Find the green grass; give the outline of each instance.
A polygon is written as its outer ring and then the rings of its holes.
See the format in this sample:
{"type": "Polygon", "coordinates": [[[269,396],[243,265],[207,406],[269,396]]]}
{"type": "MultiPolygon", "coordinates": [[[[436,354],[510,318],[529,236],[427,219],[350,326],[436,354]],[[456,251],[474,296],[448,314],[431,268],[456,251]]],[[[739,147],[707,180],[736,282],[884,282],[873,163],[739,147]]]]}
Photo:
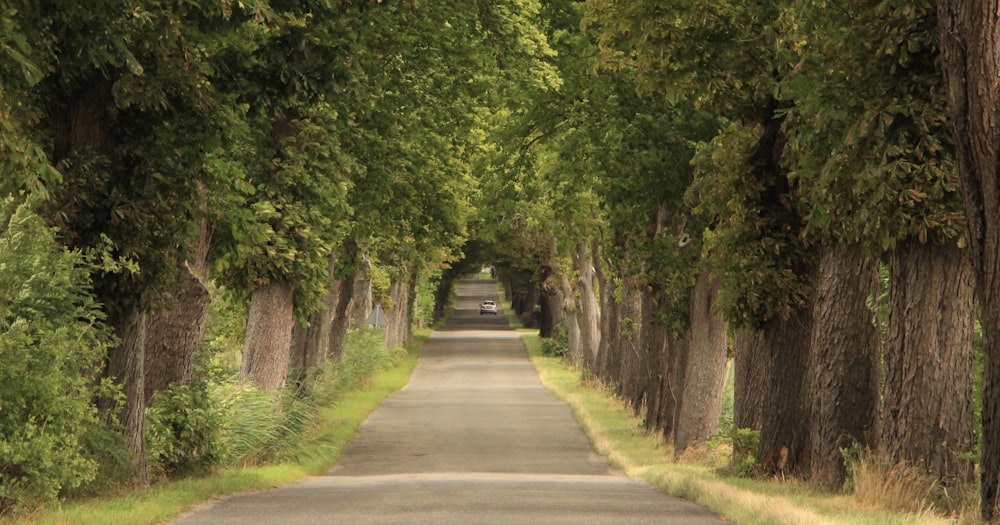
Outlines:
{"type": "Polygon", "coordinates": [[[794,481],[775,481],[725,477],[716,472],[725,450],[702,450],[700,457],[685,456],[685,464],[674,462],[672,452],[660,437],[644,430],[639,419],[634,417],[623,404],[598,385],[582,382],[580,373],[570,367],[561,359],[543,356],[537,335],[526,334],[522,336],[534,366],[547,389],[570,405],[583,429],[590,436],[596,450],[609,458],[610,463],[633,477],[644,479],[670,494],[693,500],[742,525],[850,525],[943,524],[956,522],[927,512],[916,514],[894,513],[866,508],[850,495],[833,495],[820,492],[806,484],[794,481]]]}
{"type": "Polygon", "coordinates": [[[129,492],[114,496],[64,503],[60,506],[46,508],[16,521],[11,518],[0,519],[0,523],[30,523],[64,525],[111,523],[118,525],[150,525],[160,523],[212,498],[241,492],[265,490],[290,483],[308,476],[320,474],[331,468],[365,419],[385,398],[405,385],[417,363],[422,343],[429,336],[429,331],[421,331],[402,362],[397,367],[374,374],[366,385],[342,394],[335,403],[320,410],[321,421],[311,437],[294,452],[295,460],[278,465],[229,469],[203,478],[182,480],[165,483],[145,490],[129,492]]]}

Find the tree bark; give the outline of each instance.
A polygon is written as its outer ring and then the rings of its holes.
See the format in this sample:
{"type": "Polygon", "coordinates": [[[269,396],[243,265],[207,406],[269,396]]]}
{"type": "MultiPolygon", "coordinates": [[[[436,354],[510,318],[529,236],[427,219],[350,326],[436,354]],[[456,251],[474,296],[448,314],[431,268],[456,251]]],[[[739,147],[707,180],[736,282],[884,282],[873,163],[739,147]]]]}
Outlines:
{"type": "Polygon", "coordinates": [[[882,420],[881,453],[888,461],[920,466],[945,481],[970,481],[973,471],[972,461],[959,459],[973,450],[972,382],[975,314],[974,278],[970,262],[961,248],[922,245],[913,239],[900,244],[890,255],[890,300],[888,334],[885,360],[886,374],[883,397],[885,405],[882,420]]]}
{"type": "Polygon", "coordinates": [[[284,385],[289,369],[294,321],[294,289],[292,284],[277,282],[265,285],[252,292],[248,314],[246,336],[241,365],[240,380],[254,383],[264,390],[272,391],[280,388],[284,385]]]}
{"type": "Polygon", "coordinates": [[[409,322],[410,318],[408,308],[410,301],[409,293],[410,289],[409,280],[406,276],[401,279],[395,279],[391,282],[389,291],[392,307],[385,310],[388,322],[385,334],[385,343],[387,347],[403,346],[407,343],[409,336],[409,322]]]}
{"type": "Polygon", "coordinates": [[[577,287],[578,320],[583,356],[587,368],[591,371],[595,370],[596,358],[600,341],[600,315],[595,288],[594,252],[589,243],[580,243],[572,255],[574,266],[577,273],[576,283],[577,287]]]}
{"type": "Polygon", "coordinates": [[[564,299],[557,272],[554,267],[549,267],[544,281],[542,287],[543,292],[541,297],[543,326],[540,329],[540,335],[547,332],[547,337],[555,337],[557,330],[561,327],[565,330],[565,312],[562,307],[564,299]]]}
{"type": "Polygon", "coordinates": [[[539,337],[544,337],[549,338],[554,337],[556,328],[562,321],[558,306],[556,288],[548,277],[542,282],[540,289],[539,302],[540,309],[539,322],[539,337]]]}
{"type": "Polygon", "coordinates": [[[757,461],[767,473],[801,475],[808,467],[809,438],[811,413],[810,409],[811,397],[806,379],[809,372],[809,346],[813,321],[811,305],[797,309],[788,319],[773,319],[764,324],[762,336],[767,359],[767,371],[768,384],[764,394],[759,456],[757,461]]]}
{"type": "Polygon", "coordinates": [[[606,385],[614,385],[620,376],[623,367],[621,349],[621,304],[617,301],[616,296],[620,286],[609,274],[610,269],[606,263],[595,267],[595,275],[598,282],[600,305],[602,313],[600,321],[600,331],[602,335],[599,343],[595,369],[591,371],[606,385]]]}
{"type": "Polygon", "coordinates": [[[567,355],[571,363],[580,368],[586,368],[585,358],[583,344],[581,340],[581,332],[580,328],[578,307],[574,298],[575,293],[568,277],[564,273],[560,277],[560,285],[564,299],[563,308],[565,315],[568,342],[567,355]]]}
{"type": "Polygon", "coordinates": [[[648,358],[647,370],[648,378],[644,424],[647,428],[660,430],[665,437],[673,432],[673,423],[675,416],[675,398],[672,391],[671,374],[673,351],[672,343],[677,341],[657,319],[663,305],[657,300],[656,291],[642,293],[642,302],[643,319],[642,324],[643,338],[648,358]]]}
{"type": "Polygon", "coordinates": [[[204,337],[211,296],[204,284],[208,278],[208,254],[210,243],[206,189],[200,184],[201,206],[202,216],[199,221],[195,243],[189,252],[189,260],[179,265],[177,278],[173,289],[163,306],[148,316],[145,355],[145,401],[148,406],[155,393],[165,390],[172,384],[184,385],[193,379],[194,371],[194,357],[204,337]]]}
{"type": "Polygon", "coordinates": [[[738,429],[760,430],[762,426],[763,410],[763,402],[766,384],[769,384],[769,368],[767,364],[767,354],[763,334],[749,329],[743,329],[736,333],[734,344],[734,426],[738,429]]]}
{"type": "Polygon", "coordinates": [[[814,321],[811,339],[813,357],[811,378],[814,382],[812,387],[811,478],[814,483],[829,489],[842,488],[846,474],[842,450],[856,443],[868,448],[874,441],[874,427],[878,403],[879,336],[866,301],[879,290],[878,261],[864,255],[860,246],[855,244],[841,244],[826,248],[821,259],[814,308],[814,321]]]}
{"type": "Polygon", "coordinates": [[[969,248],[980,302],[984,357],[981,480],[981,507],[983,518],[988,521],[998,517],[998,489],[1000,485],[1000,218],[1000,99],[1000,6],[996,2],[964,0],[937,0],[937,8],[942,64],[953,126],[957,162],[969,232],[969,248]]]}
{"type": "Polygon", "coordinates": [[[349,328],[358,328],[366,326],[366,321],[373,309],[372,284],[370,277],[371,261],[367,254],[363,253],[360,261],[358,270],[354,275],[354,288],[352,294],[352,300],[350,313],[349,328]]]}
{"type": "Polygon", "coordinates": [[[618,395],[622,397],[635,415],[641,414],[646,402],[649,374],[648,347],[644,338],[643,292],[637,279],[631,271],[622,280],[620,288],[621,299],[617,306],[617,327],[613,327],[611,332],[602,334],[601,338],[617,338],[620,367],[618,374],[608,386],[615,388],[618,395]]]}
{"type": "MultiPolygon", "coordinates": [[[[308,325],[303,325],[298,322],[294,322],[289,367],[289,372],[294,374],[294,380],[298,385],[302,385],[320,369],[325,365],[327,349],[329,345],[330,331],[330,312],[328,308],[311,313],[308,318],[308,325]]],[[[330,298],[324,298],[324,303],[328,302],[330,298]]]]}
{"type": "Polygon", "coordinates": [[[684,379],[674,434],[674,446],[675,456],[679,456],[689,447],[697,443],[703,443],[717,431],[722,407],[722,395],[726,372],[727,350],[727,328],[725,319],[720,312],[713,311],[719,283],[712,279],[708,270],[704,270],[698,277],[691,296],[689,331],[687,339],[684,379]]]}
{"type": "Polygon", "coordinates": [[[211,299],[208,291],[199,277],[194,274],[186,263],[181,266],[175,286],[165,305],[147,317],[145,359],[145,383],[144,394],[147,405],[156,393],[165,390],[172,384],[186,385],[194,376],[194,356],[204,337],[208,310],[211,299]]]}
{"type": "Polygon", "coordinates": [[[337,302],[331,317],[331,326],[330,331],[329,346],[327,350],[327,358],[335,361],[339,360],[343,353],[345,337],[350,327],[350,313],[355,288],[353,275],[338,281],[339,289],[337,296],[337,302]]]}
{"type": "Polygon", "coordinates": [[[541,266],[538,280],[539,296],[539,337],[551,338],[555,335],[556,327],[560,326],[563,321],[558,301],[559,297],[557,279],[556,275],[558,271],[557,252],[557,241],[554,235],[548,237],[548,250],[545,263],[541,266]]]}
{"type": "Polygon", "coordinates": [[[331,336],[331,317],[337,302],[340,282],[335,278],[335,271],[337,255],[333,252],[328,259],[327,280],[328,287],[319,310],[310,314],[308,318],[308,325],[304,326],[297,322],[293,326],[292,346],[289,369],[296,374],[295,381],[300,384],[309,379],[314,372],[322,368],[325,364],[331,336]]]}
{"type": "Polygon", "coordinates": [[[124,396],[122,405],[117,405],[111,400],[101,400],[99,404],[104,420],[109,423],[117,422],[125,431],[132,468],[132,483],[141,487],[149,486],[145,434],[145,396],[143,392],[145,384],[144,371],[144,351],[146,344],[146,313],[135,307],[108,320],[113,328],[119,344],[110,350],[104,376],[121,387],[124,396]]]}

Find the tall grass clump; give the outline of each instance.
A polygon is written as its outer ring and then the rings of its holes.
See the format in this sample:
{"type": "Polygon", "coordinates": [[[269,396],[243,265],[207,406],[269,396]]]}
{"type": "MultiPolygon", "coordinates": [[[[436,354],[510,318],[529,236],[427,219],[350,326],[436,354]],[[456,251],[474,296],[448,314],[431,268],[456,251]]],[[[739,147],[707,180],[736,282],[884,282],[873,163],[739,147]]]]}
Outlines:
{"type": "Polygon", "coordinates": [[[262,390],[253,385],[234,381],[217,386],[215,395],[219,402],[223,423],[220,437],[222,454],[221,463],[225,466],[258,465],[295,459],[295,455],[313,434],[320,408],[335,403],[344,392],[368,387],[374,375],[398,364],[407,353],[403,348],[388,349],[384,344],[382,332],[376,328],[350,331],[345,340],[344,350],[340,360],[327,362],[323,370],[306,385],[296,388],[287,388],[272,392],[262,390]]]}
{"type": "Polygon", "coordinates": [[[286,389],[268,392],[248,383],[231,383],[219,386],[217,393],[224,422],[220,437],[222,454],[221,463],[226,467],[259,465],[276,462],[287,458],[286,453],[300,445],[308,434],[310,428],[309,423],[315,416],[317,408],[310,400],[297,399],[293,391],[286,389]]]}
{"type": "Polygon", "coordinates": [[[918,513],[925,512],[932,507],[939,488],[937,480],[915,466],[903,464],[892,464],[881,458],[864,450],[858,453],[846,454],[849,478],[848,487],[858,502],[869,509],[887,510],[893,512],[907,512],[918,513]]]}

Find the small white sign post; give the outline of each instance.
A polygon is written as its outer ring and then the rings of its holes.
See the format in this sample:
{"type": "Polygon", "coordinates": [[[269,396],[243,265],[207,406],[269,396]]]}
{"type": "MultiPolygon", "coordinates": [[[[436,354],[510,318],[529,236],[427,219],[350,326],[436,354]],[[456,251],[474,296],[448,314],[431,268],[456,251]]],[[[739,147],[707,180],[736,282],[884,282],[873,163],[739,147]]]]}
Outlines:
{"type": "Polygon", "coordinates": [[[372,312],[367,319],[366,322],[369,326],[380,328],[387,326],[387,318],[380,304],[375,304],[372,312]]]}

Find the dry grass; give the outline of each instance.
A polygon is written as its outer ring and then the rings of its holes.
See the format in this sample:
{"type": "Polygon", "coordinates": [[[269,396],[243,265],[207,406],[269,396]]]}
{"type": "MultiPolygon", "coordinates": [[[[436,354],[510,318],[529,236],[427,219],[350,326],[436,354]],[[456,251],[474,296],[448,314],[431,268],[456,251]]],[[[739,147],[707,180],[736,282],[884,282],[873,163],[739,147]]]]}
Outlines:
{"type": "Polygon", "coordinates": [[[860,504],[868,508],[904,512],[922,512],[933,506],[935,494],[938,490],[938,483],[935,479],[924,474],[920,469],[904,464],[891,465],[882,459],[869,454],[864,454],[854,461],[852,467],[853,474],[852,481],[854,496],[860,504]]]}
{"type": "MultiPolygon", "coordinates": [[[[674,460],[672,448],[659,436],[644,431],[639,420],[630,416],[631,412],[604,387],[557,359],[542,356],[533,337],[524,337],[543,384],[572,407],[584,430],[591,436],[596,450],[608,456],[611,463],[632,476],[643,478],[671,494],[699,502],[740,525],[970,525],[979,523],[975,514],[960,510],[941,516],[942,488],[908,471],[892,472],[877,469],[874,463],[856,465],[855,494],[832,494],[820,491],[801,481],[734,478],[721,475],[717,464],[726,460],[731,451],[725,446],[695,446],[674,460]]],[[[960,497],[948,496],[957,501],[960,497]]]]}
{"type": "Polygon", "coordinates": [[[891,464],[882,458],[866,453],[851,463],[852,477],[852,496],[859,505],[869,509],[913,513],[926,519],[944,514],[950,515],[950,523],[971,524],[980,523],[977,494],[974,485],[946,487],[936,478],[927,474],[917,467],[905,464],[891,464]]]}

